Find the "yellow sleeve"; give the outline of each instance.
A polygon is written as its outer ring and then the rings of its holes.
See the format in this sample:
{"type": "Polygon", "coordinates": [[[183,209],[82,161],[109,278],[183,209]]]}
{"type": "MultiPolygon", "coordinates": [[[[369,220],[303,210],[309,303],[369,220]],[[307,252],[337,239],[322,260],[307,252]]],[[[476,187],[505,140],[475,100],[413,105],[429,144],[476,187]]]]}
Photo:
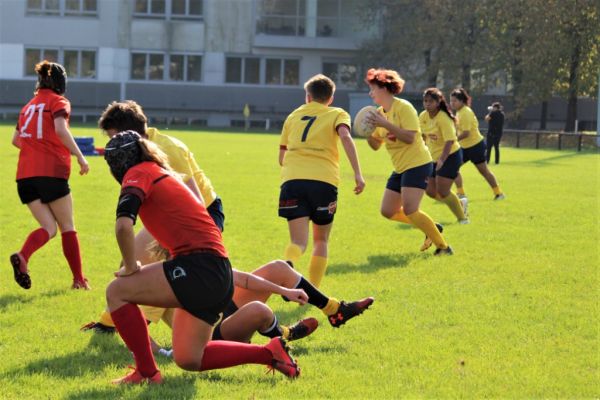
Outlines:
{"type": "Polygon", "coordinates": [[[337,116],[335,123],[335,126],[336,130],[341,125],[347,125],[349,129],[350,127],[351,129],[351,119],[349,114],[345,111],[341,110],[337,116]]]}
{"type": "Polygon", "coordinates": [[[421,130],[422,131],[423,131],[426,125],[426,120],[427,114],[426,116],[427,111],[424,111],[419,114],[419,123],[421,130]]]}
{"type": "Polygon", "coordinates": [[[414,131],[420,132],[420,124],[418,116],[416,111],[413,107],[407,106],[401,108],[399,115],[401,125],[400,127],[405,130],[414,131]]]}
{"type": "Polygon", "coordinates": [[[172,168],[181,175],[184,182],[190,181],[189,179],[193,178],[194,172],[190,162],[190,152],[180,148],[176,148],[174,151],[169,154],[169,163],[172,168]]]}
{"type": "Polygon", "coordinates": [[[449,117],[442,111],[439,112],[444,114],[438,120],[438,126],[442,135],[444,142],[456,140],[457,138],[454,125],[454,121],[449,117]]]}
{"type": "Polygon", "coordinates": [[[471,122],[470,121],[469,116],[466,111],[463,111],[458,117],[458,129],[460,133],[464,132],[465,131],[470,131],[471,126],[471,122]]]}

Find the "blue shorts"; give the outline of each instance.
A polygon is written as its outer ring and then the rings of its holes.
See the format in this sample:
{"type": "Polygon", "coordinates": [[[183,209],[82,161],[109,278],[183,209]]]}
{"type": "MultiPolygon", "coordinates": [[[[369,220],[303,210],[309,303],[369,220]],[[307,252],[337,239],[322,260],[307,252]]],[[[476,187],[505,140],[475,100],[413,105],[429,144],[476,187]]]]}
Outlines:
{"type": "Polygon", "coordinates": [[[303,217],[308,217],[315,225],[326,225],[332,222],[337,208],[337,188],[329,183],[313,180],[303,180],[299,179],[284,182],[281,188],[279,200],[279,216],[291,220],[303,217]]]}
{"type": "Polygon", "coordinates": [[[470,161],[474,164],[478,164],[486,162],[486,145],[485,140],[481,140],[480,142],[473,146],[468,148],[462,148],[462,153],[463,163],[470,161]]]}
{"type": "Polygon", "coordinates": [[[431,177],[436,178],[434,177],[438,176],[450,179],[455,179],[457,176],[460,168],[463,163],[462,154],[459,148],[459,150],[449,155],[439,171],[435,170],[436,166],[436,162],[432,163],[433,167],[431,177]]]}
{"type": "Polygon", "coordinates": [[[221,199],[217,196],[213,202],[207,207],[207,211],[221,232],[223,232],[224,228],[224,220],[225,218],[221,199]]]}
{"type": "Polygon", "coordinates": [[[401,173],[392,172],[392,173],[387,182],[386,189],[401,193],[401,187],[410,187],[419,188],[424,190],[427,186],[427,178],[431,175],[432,167],[431,162],[423,165],[406,170],[401,173]]]}

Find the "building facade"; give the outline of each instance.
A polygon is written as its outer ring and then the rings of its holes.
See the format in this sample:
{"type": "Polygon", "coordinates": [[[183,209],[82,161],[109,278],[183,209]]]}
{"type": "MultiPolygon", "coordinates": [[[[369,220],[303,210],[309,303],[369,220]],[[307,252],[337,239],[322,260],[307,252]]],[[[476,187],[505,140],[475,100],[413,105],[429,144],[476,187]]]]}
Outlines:
{"type": "Polygon", "coordinates": [[[35,79],[34,65],[42,59],[57,61],[65,66],[69,77],[68,96],[72,103],[74,118],[93,119],[112,100],[134,99],[142,104],[148,115],[158,120],[191,122],[211,126],[235,126],[242,123],[244,104],[250,105],[252,124],[261,125],[268,119],[274,127],[304,99],[303,82],[314,74],[322,72],[334,79],[338,86],[335,103],[342,107],[349,108],[349,92],[356,90],[361,71],[357,61],[360,42],[375,32],[360,25],[357,16],[361,0],[1,0],[0,6],[0,111],[5,117],[15,113],[30,98],[35,79]]]}

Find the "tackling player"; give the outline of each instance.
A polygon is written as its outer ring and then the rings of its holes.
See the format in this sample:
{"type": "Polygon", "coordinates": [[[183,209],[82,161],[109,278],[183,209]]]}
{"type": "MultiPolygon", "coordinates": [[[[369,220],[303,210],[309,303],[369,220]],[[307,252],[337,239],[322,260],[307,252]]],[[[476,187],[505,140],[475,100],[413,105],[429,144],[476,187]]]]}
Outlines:
{"type": "Polygon", "coordinates": [[[162,378],[152,354],[146,322],[137,304],[175,309],[173,321],[173,357],[176,364],[186,370],[201,371],[251,363],[264,364],[290,377],[298,377],[299,367],[288,353],[283,339],[276,337],[265,346],[226,341],[210,341],[214,324],[231,299],[233,292],[233,275],[220,232],[203,205],[168,167],[166,156],[153,144],[131,130],[113,136],[105,147],[105,158],[115,179],[121,184],[121,193],[117,207],[115,233],[122,257],[122,266],[106,290],[107,303],[117,330],[127,346],[134,355],[136,366],[135,370],[124,377],[112,382],[118,384],[161,383],[162,378]],[[133,226],[139,215],[147,230],[171,254],[171,261],[157,262],[141,267],[136,259],[133,226]]]}
{"type": "Polygon", "coordinates": [[[350,133],[351,120],[349,114],[341,108],[329,107],[334,100],[335,85],[332,80],[320,74],[312,77],[305,84],[305,103],[293,111],[286,119],[283,126],[280,142],[279,160],[282,182],[279,199],[279,216],[287,219],[290,236],[290,242],[284,252],[284,258],[295,264],[306,249],[309,235],[309,221],[313,222],[313,251],[309,266],[309,281],[318,288],[326,270],[328,261],[328,242],[337,206],[337,187],[340,181],[338,144],[340,140],[354,172],[355,185],[354,193],[359,194],[364,190],[365,182],[362,175],[356,149],[350,133]]]}
{"type": "Polygon", "coordinates": [[[75,230],[73,214],[73,202],[68,181],[71,169],[71,154],[75,155],[80,168],[79,174],[84,175],[89,172],[88,163],[75,142],[69,129],[69,119],[71,112],[70,102],[64,96],[67,80],[66,71],[62,65],[44,60],[35,66],[38,79],[34,97],[22,108],[12,141],[13,145],[20,149],[16,178],[18,192],[21,202],[27,206],[40,227],[29,234],[20,251],[10,256],[15,281],[23,288],[28,289],[32,286],[28,265],[31,255],[57,234],[57,224],[61,233],[63,254],[67,260],[73,276],[72,289],[90,289],[87,280],[83,275],[79,241],[75,230]]]}

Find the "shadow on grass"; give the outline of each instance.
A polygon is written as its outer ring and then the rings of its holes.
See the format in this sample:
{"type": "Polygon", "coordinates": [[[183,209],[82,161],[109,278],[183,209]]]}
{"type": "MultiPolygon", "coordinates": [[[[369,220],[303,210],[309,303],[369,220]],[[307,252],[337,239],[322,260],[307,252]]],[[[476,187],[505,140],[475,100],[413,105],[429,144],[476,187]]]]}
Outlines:
{"type": "Polygon", "coordinates": [[[579,156],[581,154],[591,154],[589,153],[582,153],[567,151],[567,153],[565,154],[556,155],[532,161],[502,161],[501,164],[510,165],[525,165],[532,164],[542,166],[546,166],[555,162],[565,159],[567,159],[579,156]]]}
{"type": "Polygon", "coordinates": [[[413,260],[422,256],[416,253],[410,253],[408,254],[387,254],[368,256],[366,263],[358,264],[351,264],[345,263],[337,264],[333,264],[328,267],[327,274],[329,275],[353,273],[353,272],[372,273],[382,269],[397,268],[404,268],[408,266],[412,260],[413,260]]]}
{"type": "Polygon", "coordinates": [[[23,304],[31,302],[38,298],[42,298],[53,297],[66,293],[66,289],[55,289],[55,290],[44,292],[31,296],[31,292],[24,292],[18,295],[10,294],[0,296],[0,311],[3,311],[10,306],[15,303],[19,303],[23,304]]]}
{"type": "Polygon", "coordinates": [[[169,377],[163,377],[163,384],[158,386],[154,385],[147,385],[141,386],[142,392],[137,391],[140,386],[133,387],[119,386],[115,386],[108,384],[106,388],[98,389],[92,389],[71,394],[62,398],[72,400],[97,399],[113,399],[117,398],[140,399],[154,398],[159,399],[173,398],[182,399],[193,399],[196,397],[195,376],[186,374],[181,376],[169,377]]]}

